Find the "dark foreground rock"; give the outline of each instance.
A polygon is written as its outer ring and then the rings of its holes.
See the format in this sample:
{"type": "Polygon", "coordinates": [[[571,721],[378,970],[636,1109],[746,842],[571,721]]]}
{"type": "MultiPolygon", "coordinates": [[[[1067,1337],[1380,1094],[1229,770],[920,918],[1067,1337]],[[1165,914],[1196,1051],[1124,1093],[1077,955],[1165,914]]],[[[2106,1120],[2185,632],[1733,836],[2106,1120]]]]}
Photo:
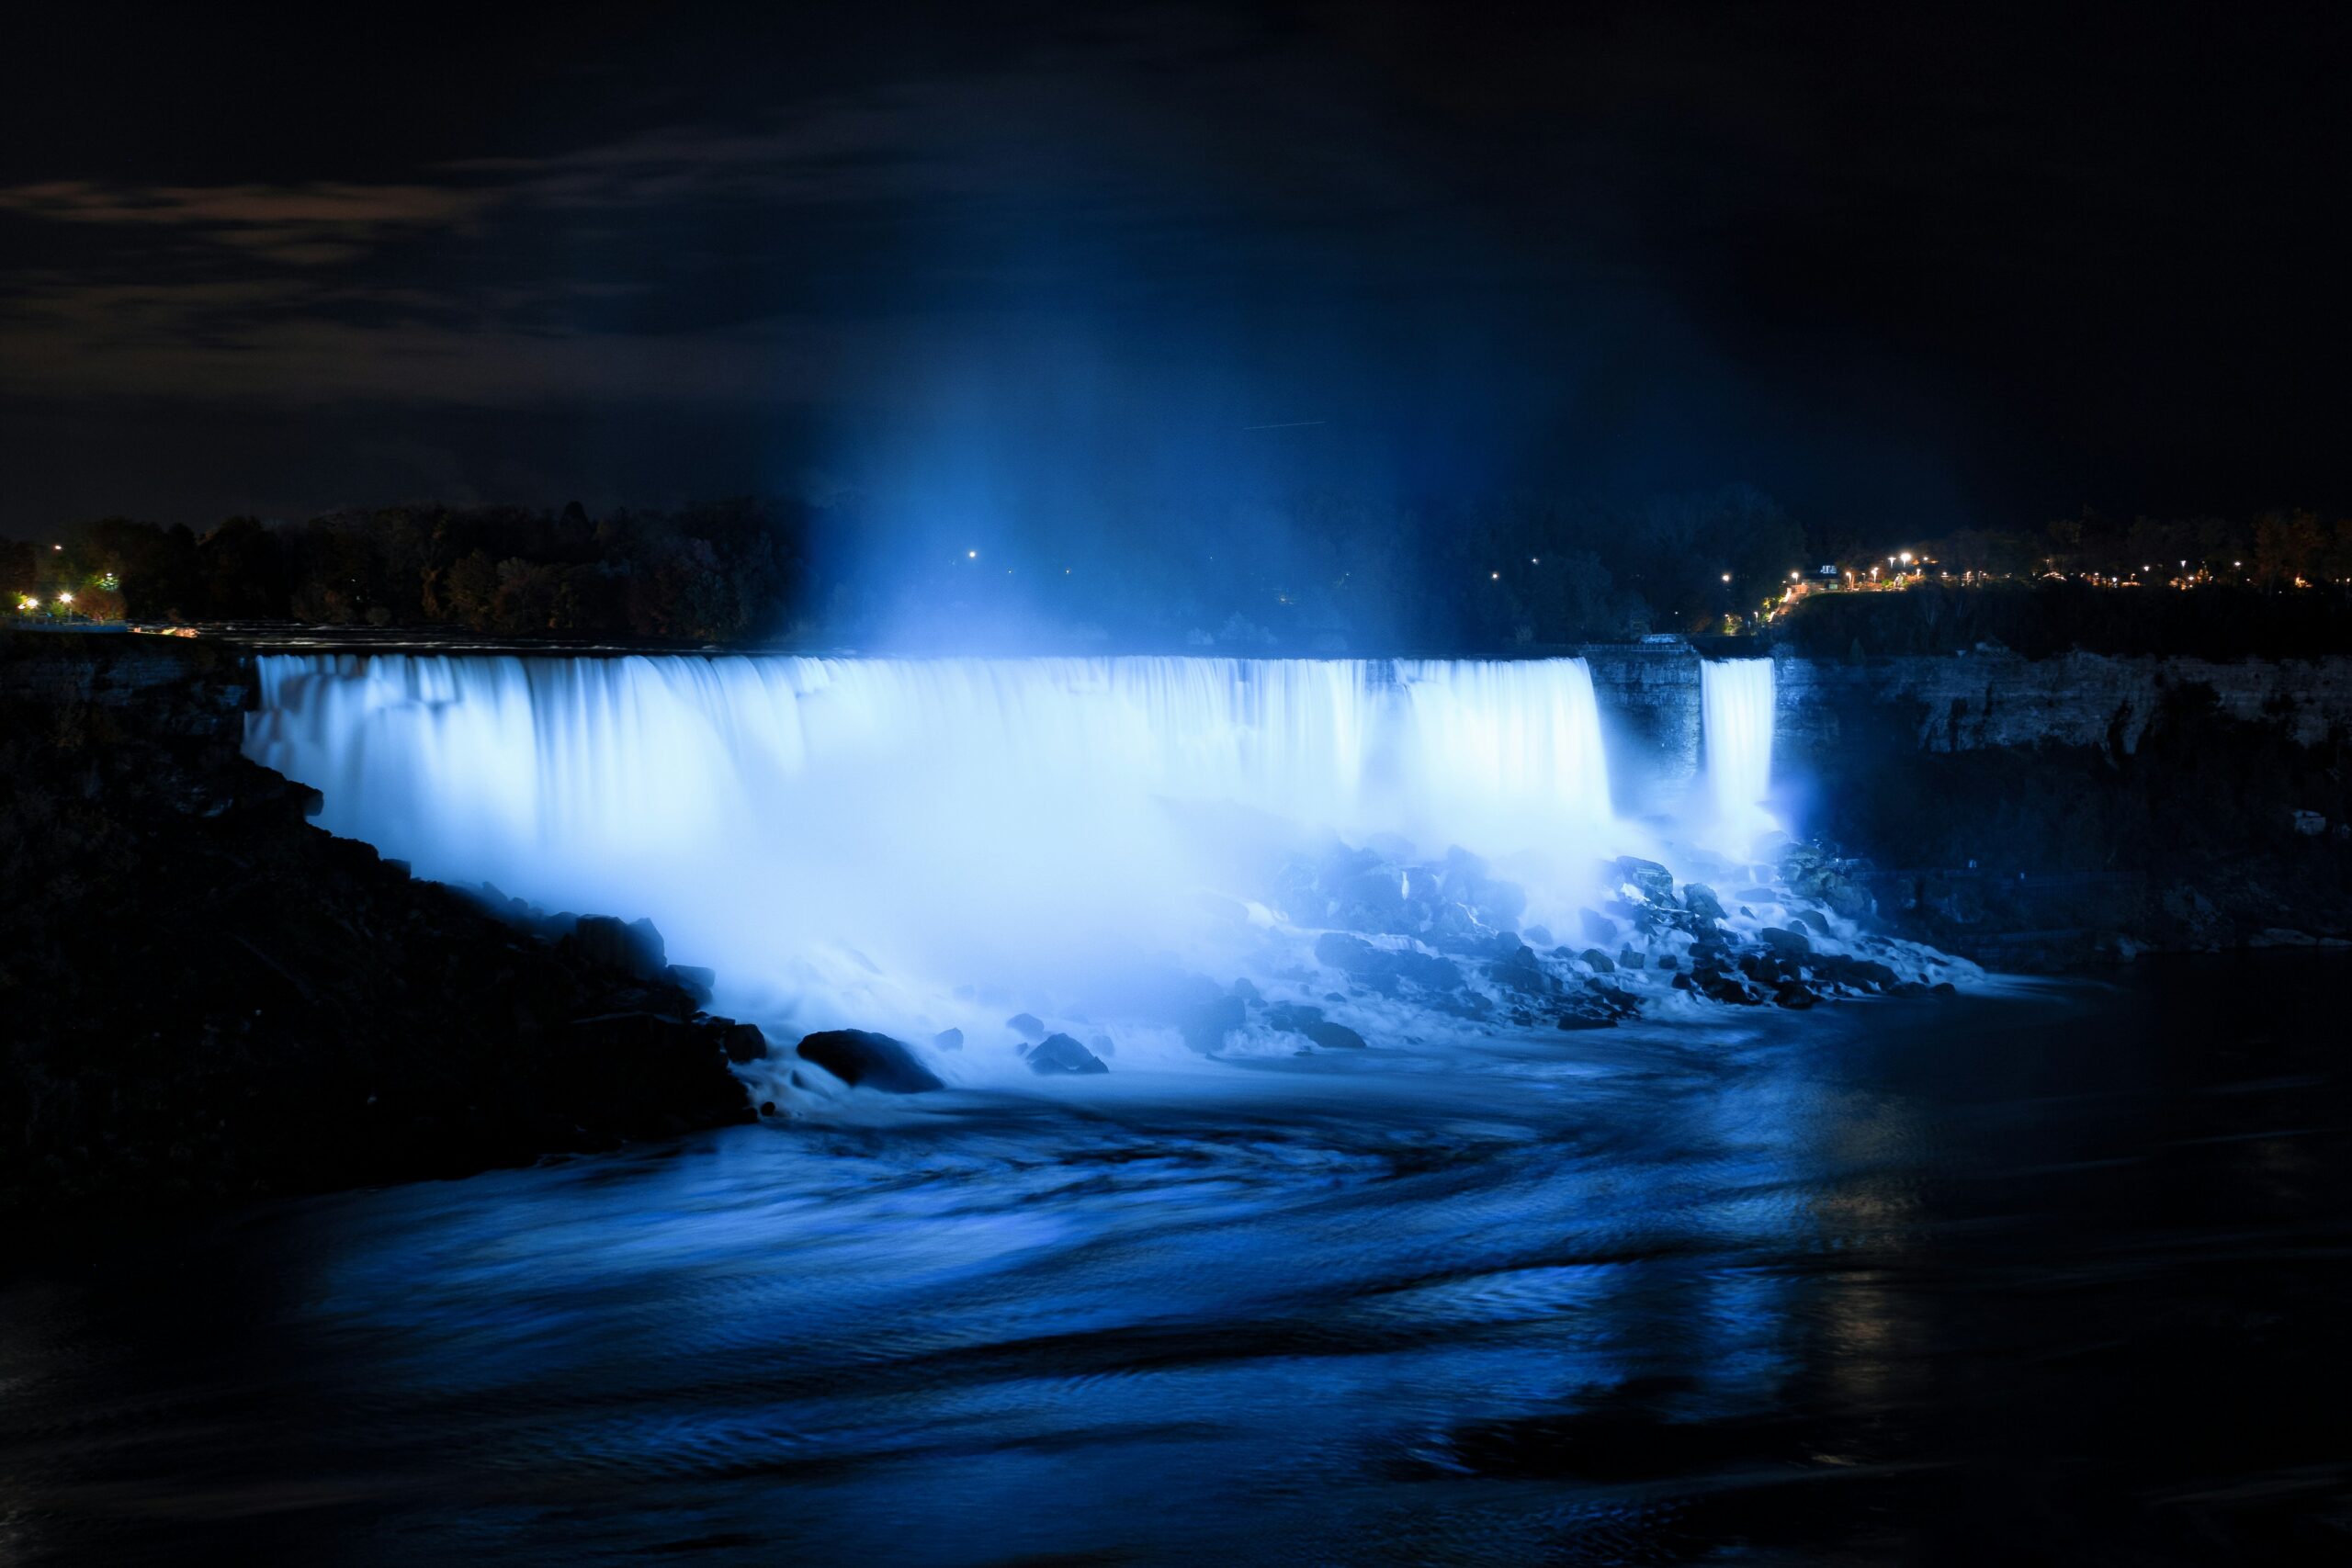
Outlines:
{"type": "Polygon", "coordinates": [[[237,657],[203,644],[0,633],[0,1215],[23,1225],[97,1203],[150,1209],[469,1172],[752,1118],[727,1059],[752,1043],[659,971],[659,950],[628,927],[554,942],[494,919],[473,901],[305,822],[315,795],[237,754],[251,673],[237,657]]]}
{"type": "Polygon", "coordinates": [[[814,1032],[799,1041],[796,1053],[850,1086],[870,1088],[888,1093],[909,1094],[941,1089],[945,1084],[917,1059],[910,1046],[888,1035],[856,1029],[814,1032]]]}
{"type": "Polygon", "coordinates": [[[1108,1065],[1068,1033],[1055,1032],[1027,1051],[1025,1059],[1032,1071],[1040,1075],[1100,1074],[1108,1072],[1108,1065]]]}

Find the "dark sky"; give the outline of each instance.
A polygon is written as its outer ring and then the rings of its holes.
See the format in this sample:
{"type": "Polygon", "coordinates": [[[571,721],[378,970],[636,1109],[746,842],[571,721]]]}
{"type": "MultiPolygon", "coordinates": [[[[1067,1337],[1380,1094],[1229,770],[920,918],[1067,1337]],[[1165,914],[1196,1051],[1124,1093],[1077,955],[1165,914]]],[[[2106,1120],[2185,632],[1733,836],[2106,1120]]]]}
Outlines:
{"type": "Polygon", "coordinates": [[[729,27],[644,8],[395,12],[382,24],[239,22],[203,7],[171,21],[58,6],[15,23],[0,62],[0,529],[118,512],[188,523],[429,497],[603,505],[851,485],[949,507],[983,494],[1329,483],[1418,494],[1541,484],[1616,493],[1754,481],[1810,519],[1905,525],[2352,502],[2352,332],[2344,208],[2352,155],[2352,7],[1777,6],[922,6],[866,2],[729,27]]]}

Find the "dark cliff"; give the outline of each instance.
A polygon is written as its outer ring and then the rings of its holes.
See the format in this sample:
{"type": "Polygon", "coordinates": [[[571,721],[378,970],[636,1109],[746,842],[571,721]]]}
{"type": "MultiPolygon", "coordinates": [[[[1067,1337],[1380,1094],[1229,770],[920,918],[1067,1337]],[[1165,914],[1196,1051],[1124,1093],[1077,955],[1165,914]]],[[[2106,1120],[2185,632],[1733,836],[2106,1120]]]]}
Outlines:
{"type": "Polygon", "coordinates": [[[237,748],[252,681],[249,660],[218,645],[134,637],[0,635],[0,1211],[29,1220],[93,1201],[190,1202],[449,1174],[745,1119],[752,1113],[724,1056],[731,1025],[698,1013],[688,989],[592,929],[551,942],[503,924],[449,888],[415,880],[364,845],[333,838],[304,820],[313,794],[241,757],[237,748]]]}

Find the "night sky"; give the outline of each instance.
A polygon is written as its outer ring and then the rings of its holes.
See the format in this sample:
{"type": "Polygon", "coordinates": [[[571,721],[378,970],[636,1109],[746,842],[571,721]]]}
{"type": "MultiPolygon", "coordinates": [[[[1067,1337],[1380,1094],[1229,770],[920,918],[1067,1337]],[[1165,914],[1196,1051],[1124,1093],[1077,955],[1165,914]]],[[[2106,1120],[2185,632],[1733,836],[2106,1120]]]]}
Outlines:
{"type": "Polygon", "coordinates": [[[1423,494],[1539,485],[1628,494],[1751,481],[1810,520],[1942,525],[2352,503],[2352,319],[2345,204],[2352,156],[2352,9],[1994,6],[1524,8],[859,6],[787,12],[745,31],[638,8],[390,13],[380,24],[234,22],[206,9],[169,21],[55,6],[13,23],[0,76],[0,528],[19,534],[107,513],[191,523],[424,499],[661,505],[728,494],[891,487],[948,505],[975,488],[1330,484],[1423,494]]]}

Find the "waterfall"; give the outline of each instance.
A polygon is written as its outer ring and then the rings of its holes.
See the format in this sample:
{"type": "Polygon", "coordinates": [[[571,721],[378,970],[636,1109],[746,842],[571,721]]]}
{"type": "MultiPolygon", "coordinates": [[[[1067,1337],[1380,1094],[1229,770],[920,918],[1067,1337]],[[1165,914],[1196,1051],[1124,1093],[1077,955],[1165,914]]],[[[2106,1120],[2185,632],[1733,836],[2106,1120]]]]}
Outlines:
{"type": "Polygon", "coordinates": [[[1702,668],[1702,728],[1709,795],[1713,813],[1713,832],[1718,847],[1732,854],[1743,853],[1758,835],[1778,826],[1766,803],[1770,783],[1775,691],[1773,664],[1770,658],[1703,661],[1702,668]]]}
{"type": "Polygon", "coordinates": [[[1333,836],[1507,858],[1534,882],[1555,867],[1567,897],[1613,830],[1598,708],[1583,661],[714,657],[546,658],[401,655],[265,655],[247,753],[322,792],[322,823],[448,882],[488,882],[547,908],[651,916],[678,960],[718,968],[723,987],[764,984],[779,996],[822,992],[845,1017],[904,1014],[903,988],[1060,983],[1089,967],[1196,942],[1202,904],[1245,905],[1270,856],[1333,836]]]}

